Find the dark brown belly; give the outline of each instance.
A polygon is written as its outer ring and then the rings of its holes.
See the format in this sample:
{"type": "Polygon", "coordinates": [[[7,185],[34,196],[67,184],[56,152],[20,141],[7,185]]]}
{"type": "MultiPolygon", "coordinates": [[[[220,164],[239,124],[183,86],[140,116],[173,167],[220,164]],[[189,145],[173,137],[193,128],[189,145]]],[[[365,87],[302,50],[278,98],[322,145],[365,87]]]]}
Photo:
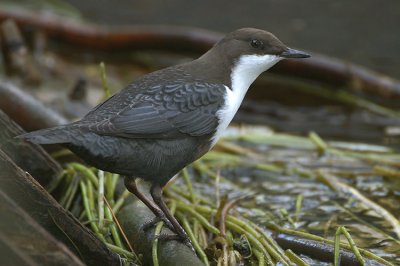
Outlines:
{"type": "Polygon", "coordinates": [[[157,182],[162,185],[166,183],[183,168],[206,153],[210,148],[210,144],[209,137],[187,137],[179,139],[134,139],[106,136],[102,136],[92,133],[87,133],[82,140],[76,140],[72,143],[65,145],[89,164],[103,170],[127,176],[139,177],[152,182],[157,182]]]}

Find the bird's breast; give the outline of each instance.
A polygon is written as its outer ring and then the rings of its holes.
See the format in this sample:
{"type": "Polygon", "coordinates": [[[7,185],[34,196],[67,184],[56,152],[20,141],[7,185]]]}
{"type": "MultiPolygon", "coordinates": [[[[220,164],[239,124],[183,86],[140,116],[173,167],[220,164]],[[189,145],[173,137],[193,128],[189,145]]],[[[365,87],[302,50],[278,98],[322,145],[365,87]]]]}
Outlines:
{"type": "Polygon", "coordinates": [[[219,124],[216,130],[214,137],[212,138],[211,147],[215,145],[215,144],[221,136],[232,120],[239,108],[242,102],[247,91],[247,89],[235,90],[231,90],[229,87],[225,86],[226,90],[224,104],[220,110],[216,114],[219,120],[219,124]]]}

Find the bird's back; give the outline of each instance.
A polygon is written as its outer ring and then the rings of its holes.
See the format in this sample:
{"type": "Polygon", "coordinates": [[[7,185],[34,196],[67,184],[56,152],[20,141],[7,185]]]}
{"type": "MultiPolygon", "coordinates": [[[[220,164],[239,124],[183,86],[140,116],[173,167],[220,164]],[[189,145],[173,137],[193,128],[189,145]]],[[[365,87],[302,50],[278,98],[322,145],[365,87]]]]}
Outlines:
{"type": "Polygon", "coordinates": [[[184,71],[184,67],[177,66],[151,73],[135,81],[119,92],[97,106],[79,121],[66,125],[24,134],[19,137],[38,144],[61,144],[66,146],[87,162],[101,169],[126,175],[134,174],[147,179],[162,176],[170,177],[209,150],[212,136],[218,126],[217,111],[223,104],[226,87],[222,84],[207,83],[192,77],[184,71]]]}

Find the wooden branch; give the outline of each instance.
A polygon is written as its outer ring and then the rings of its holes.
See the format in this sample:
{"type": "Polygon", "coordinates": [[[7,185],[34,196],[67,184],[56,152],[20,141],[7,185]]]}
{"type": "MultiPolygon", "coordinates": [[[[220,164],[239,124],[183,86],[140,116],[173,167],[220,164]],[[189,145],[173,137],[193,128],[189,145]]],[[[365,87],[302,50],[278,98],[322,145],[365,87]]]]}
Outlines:
{"type": "MultiPolygon", "coordinates": [[[[11,18],[21,27],[37,28],[52,38],[75,45],[92,49],[112,51],[119,49],[150,49],[173,50],[181,52],[186,51],[201,53],[208,51],[224,34],[196,28],[159,25],[135,25],[127,27],[114,27],[96,26],[50,16],[40,16],[24,11],[6,11],[0,10],[0,21],[11,18]]],[[[400,82],[396,80],[368,70],[360,66],[343,61],[311,53],[312,57],[306,60],[284,60],[272,69],[273,72],[315,80],[370,93],[385,97],[391,97],[400,98],[400,82]]]]}
{"type": "Polygon", "coordinates": [[[62,168],[57,162],[44,151],[42,147],[19,139],[13,138],[25,132],[24,130],[9,118],[4,112],[0,110],[0,147],[19,167],[33,175],[38,182],[43,186],[48,184],[62,173],[62,168]]]}
{"type": "Polygon", "coordinates": [[[88,265],[120,265],[120,260],[119,256],[109,250],[90,230],[83,226],[80,222],[64,209],[26,172],[19,168],[4,152],[0,150],[0,177],[1,189],[6,192],[7,196],[11,199],[37,222],[58,240],[65,244],[68,248],[83,260],[88,265]]]}
{"type": "Polygon", "coordinates": [[[400,81],[372,71],[364,67],[341,60],[317,54],[312,53],[312,57],[306,60],[287,60],[283,61],[273,68],[272,71],[281,74],[289,75],[323,82],[340,87],[350,89],[356,91],[361,91],[372,94],[378,95],[382,97],[392,98],[400,98],[400,81]]]}
{"type": "MultiPolygon", "coordinates": [[[[280,246],[284,249],[290,249],[297,254],[303,254],[319,260],[329,262],[333,262],[334,258],[334,249],[333,245],[324,243],[318,241],[307,239],[302,238],[295,236],[280,233],[276,236],[274,238],[280,246]]],[[[346,250],[340,250],[341,265],[361,266],[355,255],[351,252],[346,250]]],[[[376,261],[366,258],[366,265],[381,265],[376,261]]]]}
{"type": "Polygon", "coordinates": [[[42,103],[34,98],[34,97],[23,91],[13,84],[6,82],[2,82],[0,79],[0,108],[17,123],[26,130],[30,131],[50,127],[68,123],[68,120],[53,110],[47,107],[42,103]]]}
{"type": "Polygon", "coordinates": [[[106,50],[123,49],[153,49],[174,50],[178,51],[187,50],[194,52],[202,53],[206,51],[217,41],[223,36],[222,34],[197,28],[189,27],[158,25],[140,25],[120,27],[116,28],[79,23],[79,22],[53,16],[39,16],[33,13],[24,11],[8,11],[0,10],[0,22],[7,19],[11,18],[21,27],[37,28],[44,32],[50,37],[75,45],[92,49],[106,50]]]}
{"type": "Polygon", "coordinates": [[[2,215],[0,226],[0,246],[4,247],[0,249],[0,256],[2,261],[2,265],[70,265],[84,266],[83,262],[79,259],[62,243],[57,240],[33,219],[10,198],[0,188],[0,211],[2,215]]]}
{"type": "MultiPolygon", "coordinates": [[[[154,216],[148,208],[142,203],[138,201],[134,201],[130,200],[118,213],[118,219],[124,231],[135,250],[136,254],[143,254],[142,263],[145,265],[152,265],[152,244],[154,237],[154,227],[144,232],[142,228],[142,225],[152,220],[154,216]]],[[[159,265],[167,266],[178,265],[184,265],[199,266],[204,264],[191,249],[181,242],[174,240],[159,240],[158,242],[158,257],[159,265]]],[[[164,227],[162,230],[162,234],[174,235],[169,229],[164,227]]]]}

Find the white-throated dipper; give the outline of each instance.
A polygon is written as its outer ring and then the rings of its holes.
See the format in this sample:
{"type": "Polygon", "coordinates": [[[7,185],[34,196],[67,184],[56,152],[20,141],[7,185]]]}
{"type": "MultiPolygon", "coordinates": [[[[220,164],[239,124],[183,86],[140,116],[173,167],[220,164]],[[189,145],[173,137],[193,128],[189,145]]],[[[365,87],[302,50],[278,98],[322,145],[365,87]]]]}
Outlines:
{"type": "Polygon", "coordinates": [[[199,58],[193,61],[163,69],[143,76],[93,109],[79,121],[65,125],[24,134],[21,138],[40,144],[63,144],[91,165],[103,170],[124,175],[126,187],[150,208],[157,218],[163,220],[183,240],[190,243],[184,230],[170,212],[162,198],[162,187],[176,174],[187,165],[199,158],[211,149],[235,115],[250,85],[262,73],[284,58],[305,58],[310,56],[306,53],[289,48],[269,32],[252,28],[244,28],[229,33],[211,49],[199,58]],[[135,181],[136,176],[151,183],[150,191],[153,202],[138,190],[135,181]]]}

